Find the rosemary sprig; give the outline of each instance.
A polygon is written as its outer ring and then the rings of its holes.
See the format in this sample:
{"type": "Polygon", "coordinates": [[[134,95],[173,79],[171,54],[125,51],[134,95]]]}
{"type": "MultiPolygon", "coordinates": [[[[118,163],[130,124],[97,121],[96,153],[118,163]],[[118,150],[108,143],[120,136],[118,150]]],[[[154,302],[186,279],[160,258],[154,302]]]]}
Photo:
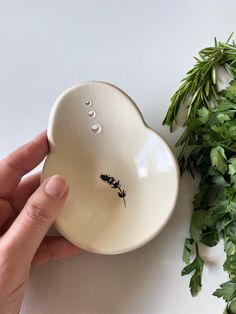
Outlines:
{"type": "Polygon", "coordinates": [[[105,174],[101,174],[100,177],[103,181],[109,184],[112,188],[117,189],[118,189],[118,196],[123,199],[125,207],[126,207],[126,202],[125,198],[126,194],[125,190],[122,189],[120,183],[120,181],[115,179],[115,178],[109,175],[105,174]]]}
{"type": "Polygon", "coordinates": [[[181,146],[182,149],[178,159],[180,165],[181,173],[186,169],[191,171],[191,165],[185,157],[186,151],[190,145],[196,145],[196,139],[191,130],[191,120],[196,117],[197,110],[202,107],[210,108],[210,103],[216,99],[217,93],[217,84],[218,78],[216,72],[216,66],[219,65],[223,67],[228,72],[232,79],[236,79],[236,45],[234,41],[230,43],[233,33],[232,33],[224,44],[215,38],[213,47],[209,47],[202,49],[199,53],[199,57],[195,57],[196,63],[190,71],[188,71],[185,77],[182,81],[183,83],[173,96],[172,96],[170,105],[164,120],[162,124],[169,126],[170,130],[173,131],[173,125],[175,121],[180,107],[183,102],[187,100],[187,118],[183,125],[186,127],[184,131],[175,146],[181,146]]]}

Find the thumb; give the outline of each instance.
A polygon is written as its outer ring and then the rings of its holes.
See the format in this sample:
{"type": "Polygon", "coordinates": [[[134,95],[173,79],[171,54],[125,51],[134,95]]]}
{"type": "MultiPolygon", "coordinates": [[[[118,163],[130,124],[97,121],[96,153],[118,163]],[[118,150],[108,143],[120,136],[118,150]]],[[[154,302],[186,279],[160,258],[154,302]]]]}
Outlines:
{"type": "Polygon", "coordinates": [[[16,258],[16,260],[22,259],[26,262],[32,263],[31,262],[39,246],[50,226],[55,221],[63,206],[68,195],[69,189],[68,185],[64,178],[58,175],[55,175],[43,182],[41,186],[34,192],[12,225],[2,238],[6,245],[11,256],[16,258]]]}

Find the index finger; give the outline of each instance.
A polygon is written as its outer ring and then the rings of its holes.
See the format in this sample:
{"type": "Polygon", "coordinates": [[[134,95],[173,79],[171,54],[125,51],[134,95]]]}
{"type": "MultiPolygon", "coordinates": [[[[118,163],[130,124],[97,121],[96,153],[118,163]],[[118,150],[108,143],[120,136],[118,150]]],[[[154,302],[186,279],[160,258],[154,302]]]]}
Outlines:
{"type": "Polygon", "coordinates": [[[6,157],[0,161],[0,197],[8,198],[16,189],[22,177],[27,173],[37,166],[44,158],[48,154],[49,148],[46,133],[46,131],[44,131],[31,141],[28,143],[20,147],[6,157]]]}

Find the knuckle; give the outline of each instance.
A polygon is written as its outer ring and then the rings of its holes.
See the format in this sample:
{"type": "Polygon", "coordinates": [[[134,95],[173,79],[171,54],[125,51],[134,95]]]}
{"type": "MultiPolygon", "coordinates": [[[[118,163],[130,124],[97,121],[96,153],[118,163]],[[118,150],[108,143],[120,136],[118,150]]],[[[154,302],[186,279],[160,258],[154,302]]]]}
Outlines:
{"type": "Polygon", "coordinates": [[[48,204],[46,202],[40,201],[34,201],[26,206],[26,214],[27,212],[26,219],[26,223],[32,224],[31,223],[33,222],[31,221],[36,222],[40,224],[44,224],[49,222],[51,221],[51,217],[48,204]]]}

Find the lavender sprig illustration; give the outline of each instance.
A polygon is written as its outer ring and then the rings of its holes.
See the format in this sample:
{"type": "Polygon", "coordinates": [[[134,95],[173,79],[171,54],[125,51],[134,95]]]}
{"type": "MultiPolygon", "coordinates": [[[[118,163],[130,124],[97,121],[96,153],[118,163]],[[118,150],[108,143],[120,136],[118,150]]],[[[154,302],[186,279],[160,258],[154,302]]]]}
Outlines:
{"type": "Polygon", "coordinates": [[[126,207],[126,202],[125,198],[126,194],[125,190],[121,188],[120,181],[115,179],[115,178],[109,175],[105,174],[101,174],[100,176],[101,180],[102,180],[111,186],[112,188],[117,189],[118,189],[118,196],[123,199],[125,207],[126,207]]]}

